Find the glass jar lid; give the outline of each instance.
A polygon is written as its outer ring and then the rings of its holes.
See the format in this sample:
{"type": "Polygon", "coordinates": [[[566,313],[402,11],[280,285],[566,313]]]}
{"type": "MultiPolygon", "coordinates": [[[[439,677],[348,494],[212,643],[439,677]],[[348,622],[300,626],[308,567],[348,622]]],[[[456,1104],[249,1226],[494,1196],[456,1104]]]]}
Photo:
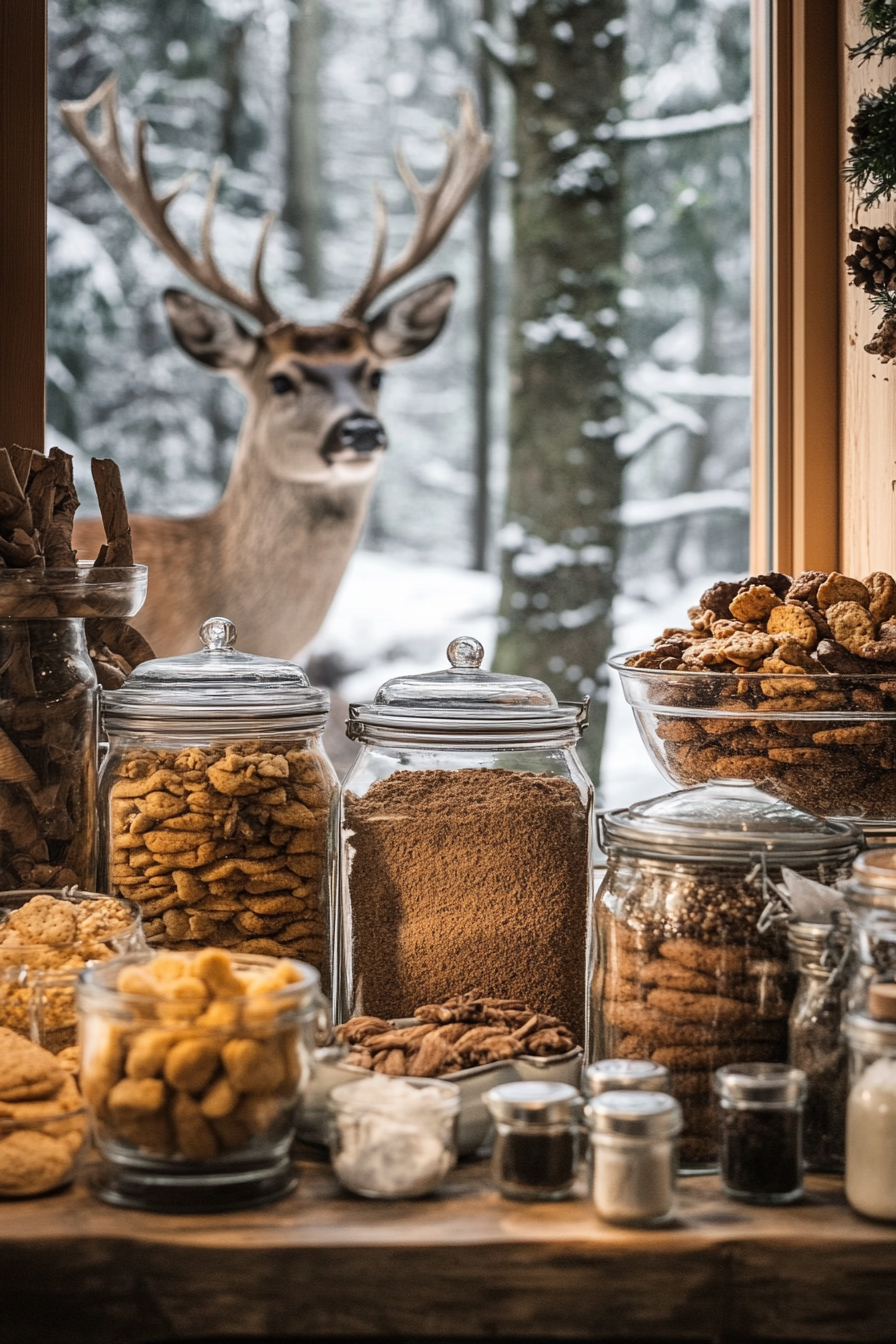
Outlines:
{"type": "Polygon", "coordinates": [[[747,1063],[727,1065],[715,1071],[715,1092],[723,1102],[737,1108],[756,1109],[801,1105],[807,1094],[807,1077],[803,1071],[784,1064],[774,1063],[747,1063]]]}
{"type": "Polygon", "coordinates": [[[680,1132],[682,1125],[682,1111],[680,1105],[670,1094],[638,1090],[618,1090],[606,1092],[592,1099],[585,1108],[585,1119],[592,1134],[611,1134],[623,1137],[640,1138],[672,1138],[680,1132]]]}
{"type": "Polygon", "coordinates": [[[896,847],[888,846],[862,852],[854,860],[851,878],[846,888],[849,906],[865,906],[896,911],[896,847]]]}
{"type": "Polygon", "coordinates": [[[851,1047],[863,1053],[877,1053],[891,1057],[896,1057],[896,1023],[876,1019],[867,1014],[851,1013],[846,1016],[843,1022],[842,1031],[851,1047]]]}
{"type": "Polygon", "coordinates": [[[231,621],[219,616],[206,621],[199,632],[204,646],[200,652],[144,662],[134,669],[119,690],[102,692],[104,722],[109,729],[147,729],[154,724],[205,722],[217,728],[231,724],[244,730],[261,721],[301,717],[308,728],[324,725],[329,705],[329,692],[311,686],[304,670],[294,662],[251,655],[236,649],[237,628],[231,621]]]}
{"type": "Polygon", "coordinates": [[[610,1091],[639,1090],[659,1092],[666,1091],[670,1084],[670,1072],[667,1067],[649,1060],[621,1059],[604,1059],[591,1064],[584,1070],[583,1081],[585,1094],[594,1097],[610,1091]]]}
{"type": "Polygon", "coordinates": [[[535,733],[582,732],[587,716],[587,702],[559,703],[548,686],[535,678],[483,671],[484,648],[476,639],[465,635],[451,641],[447,651],[450,667],[441,671],[395,678],[381,685],[372,703],[351,705],[347,736],[354,739],[366,738],[369,728],[387,734],[442,737],[453,732],[472,734],[478,737],[531,736],[535,733]]]}
{"type": "Polygon", "coordinates": [[[657,858],[724,859],[751,861],[764,854],[778,863],[806,864],[826,861],[846,861],[855,855],[861,844],[860,832],[850,823],[825,819],[802,810],[755,787],[749,780],[725,779],[684,789],[605,814],[601,820],[601,848],[657,858]]]}
{"type": "Polygon", "coordinates": [[[487,1092],[484,1099],[493,1119],[503,1122],[537,1126],[567,1123],[573,1119],[581,1103],[580,1093],[571,1085],[557,1082],[520,1081],[496,1086],[487,1092]]]}

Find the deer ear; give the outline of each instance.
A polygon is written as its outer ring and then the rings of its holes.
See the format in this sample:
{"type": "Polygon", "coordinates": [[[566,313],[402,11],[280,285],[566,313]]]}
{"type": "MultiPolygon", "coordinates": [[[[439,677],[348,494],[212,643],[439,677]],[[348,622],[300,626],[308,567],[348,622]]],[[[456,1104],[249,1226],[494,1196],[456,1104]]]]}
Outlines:
{"type": "Polygon", "coordinates": [[[440,333],[446,321],[456,287],[456,280],[450,276],[442,276],[400,296],[373,317],[369,324],[369,340],[374,351],[385,360],[405,359],[414,356],[429,346],[440,333]]]}
{"type": "Polygon", "coordinates": [[[257,342],[227,310],[209,304],[184,291],[169,288],[163,295],[170,328],[176,340],[186,353],[211,369],[223,372],[248,368],[256,358],[258,351],[257,342]]]}

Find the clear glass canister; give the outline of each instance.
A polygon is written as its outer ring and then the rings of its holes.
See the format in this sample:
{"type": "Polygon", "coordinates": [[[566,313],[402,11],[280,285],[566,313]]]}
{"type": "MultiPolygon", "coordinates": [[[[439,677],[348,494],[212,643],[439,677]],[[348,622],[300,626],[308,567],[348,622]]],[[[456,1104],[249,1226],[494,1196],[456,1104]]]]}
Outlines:
{"type": "Polygon", "coordinates": [[[876,979],[896,973],[896,848],[890,846],[862,852],[855,860],[850,881],[846,885],[846,901],[852,916],[851,934],[853,951],[847,1007],[851,1013],[867,1012],[869,991],[876,979]]]}
{"type": "Polygon", "coordinates": [[[102,693],[103,720],[110,745],[99,782],[107,890],[138,902],[148,943],[186,951],[204,945],[250,954],[296,956],[316,967],[329,987],[329,838],[338,782],[321,740],[329,706],[329,693],[312,687],[297,664],[244,654],[235,649],[236,629],[226,618],[215,618],[202,625],[202,652],[141,664],[119,690],[102,693]]]}
{"type": "Polygon", "coordinates": [[[582,1097],[570,1084],[520,1081],[496,1086],[486,1093],[485,1102],[496,1127],[491,1162],[492,1176],[499,1191],[507,1198],[529,1201],[554,1201],[568,1196],[575,1179],[579,1160],[579,1132],[582,1097]]]}
{"type": "Polygon", "coordinates": [[[807,1091],[807,1080],[803,1072],[783,1064],[757,1062],[732,1065],[721,1068],[716,1073],[716,1091],[719,1102],[719,1135],[721,1180],[724,1191],[732,1197],[755,1203],[780,1204],[793,1202],[802,1195],[804,1166],[802,1142],[803,1108],[807,1091]]]}
{"type": "Polygon", "coordinates": [[[90,890],[95,885],[97,857],[96,789],[97,773],[97,680],[89,655],[85,626],[86,619],[125,618],[138,612],[146,593],[147,567],[101,568],[81,562],[74,568],[0,569],[0,887],[7,889],[78,885],[90,890]]]}
{"type": "Polygon", "coordinates": [[[418,1006],[442,1002],[472,988],[562,1020],[580,1044],[584,1039],[587,907],[589,898],[592,786],[575,753],[586,706],[559,704],[547,686],[533,679],[484,672],[482,646],[471,638],[451,642],[448,670],[386,682],[371,704],[351,706],[348,735],[359,743],[359,753],[343,783],[341,798],[341,899],[343,950],[339,1019],[369,1014],[387,1019],[412,1016],[418,1006]]]}
{"type": "Polygon", "coordinates": [[[356,1194],[375,1199],[417,1198],[435,1190],[457,1161],[457,1119],[461,1102],[459,1087],[447,1081],[418,1078],[390,1078],[383,1074],[333,1087],[328,1099],[330,1157],[340,1183],[356,1194]]]}
{"type": "Polygon", "coordinates": [[[288,1153],[295,1133],[296,1113],[309,1077],[312,1053],[328,1021],[315,968],[288,959],[227,953],[218,947],[190,953],[147,952],[85,969],[78,986],[81,1056],[80,1083],[91,1114],[101,1161],[96,1192],[109,1203],[176,1213],[252,1206],[281,1196],[296,1184],[288,1153]]]}
{"type": "Polygon", "coordinates": [[[787,931],[792,966],[799,977],[789,1021],[789,1063],[806,1074],[808,1093],[804,1111],[804,1157],[808,1170],[842,1172],[845,1158],[845,1123],[848,1088],[848,1051],[840,1026],[845,1009],[849,950],[847,917],[823,924],[789,920],[787,931]]]}
{"type": "Polygon", "coordinates": [[[662,796],[601,818],[602,845],[609,861],[596,901],[592,955],[592,1055],[649,1059],[672,1070],[672,1090],[685,1112],[681,1151],[683,1172],[711,1169],[718,1159],[717,1123],[713,1100],[714,1070],[727,1063],[782,1062],[787,1059],[787,1022],[794,990],[784,926],[789,912],[775,889],[784,866],[828,884],[845,875],[860,845],[859,833],[848,823],[830,821],[805,813],[741,780],[724,780],[662,796]]]}
{"type": "Polygon", "coordinates": [[[628,1089],[606,1092],[592,1099],[584,1110],[590,1134],[592,1161],[592,1197],[596,1211],[601,1218],[610,1223],[633,1226],[655,1226],[667,1222],[674,1214],[675,1190],[678,1167],[678,1142],[682,1121],[681,1107],[675,1099],[664,1093],[628,1089]]]}
{"type": "Polygon", "coordinates": [[[849,1014],[844,1023],[844,1032],[849,1046],[851,1083],[847,1108],[845,1193],[852,1207],[865,1216],[896,1222],[896,1022],[878,1020],[868,1014],[849,1014]]]}

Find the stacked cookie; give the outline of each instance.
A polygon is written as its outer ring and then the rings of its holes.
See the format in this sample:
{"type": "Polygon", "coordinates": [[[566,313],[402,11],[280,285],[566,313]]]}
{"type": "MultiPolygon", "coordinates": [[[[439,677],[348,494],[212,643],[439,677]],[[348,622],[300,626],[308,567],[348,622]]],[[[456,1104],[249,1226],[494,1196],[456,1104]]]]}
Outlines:
{"type": "Polygon", "coordinates": [[[17,1197],[37,1195],[53,1189],[71,1180],[86,1136],[87,1122],[82,1100],[74,1078],[57,1057],[8,1028],[0,1027],[0,1196],[17,1197]]]}

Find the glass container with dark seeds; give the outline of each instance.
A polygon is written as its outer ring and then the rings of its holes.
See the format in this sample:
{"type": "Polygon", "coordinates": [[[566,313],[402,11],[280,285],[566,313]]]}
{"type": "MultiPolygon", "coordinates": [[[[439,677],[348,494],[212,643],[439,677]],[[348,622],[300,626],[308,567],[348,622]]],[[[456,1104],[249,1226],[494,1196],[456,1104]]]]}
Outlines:
{"type": "Polygon", "coordinates": [[[495,1123],[495,1138],[492,1156],[492,1176],[501,1194],[513,1200],[552,1201],[567,1197],[575,1178],[579,1159],[579,1125],[581,1097],[574,1087],[563,1083],[517,1082],[496,1086],[485,1095],[485,1102],[495,1123]]]}
{"type": "Polygon", "coordinates": [[[806,1074],[783,1064],[748,1063],[720,1068],[716,1073],[716,1091],[719,1103],[719,1145],[721,1178],[724,1192],[734,1198],[756,1203],[783,1204],[792,1202],[802,1195],[804,1166],[802,1133],[803,1111],[807,1089],[806,1074]]]}
{"type": "Polygon", "coordinates": [[[848,1047],[841,1030],[849,965],[848,916],[840,912],[833,923],[819,924],[791,920],[787,926],[792,968],[800,975],[789,1021],[789,1063],[806,1074],[808,1087],[803,1129],[805,1163],[808,1170],[838,1172],[844,1170],[846,1107],[848,1092],[848,1047]]]}

